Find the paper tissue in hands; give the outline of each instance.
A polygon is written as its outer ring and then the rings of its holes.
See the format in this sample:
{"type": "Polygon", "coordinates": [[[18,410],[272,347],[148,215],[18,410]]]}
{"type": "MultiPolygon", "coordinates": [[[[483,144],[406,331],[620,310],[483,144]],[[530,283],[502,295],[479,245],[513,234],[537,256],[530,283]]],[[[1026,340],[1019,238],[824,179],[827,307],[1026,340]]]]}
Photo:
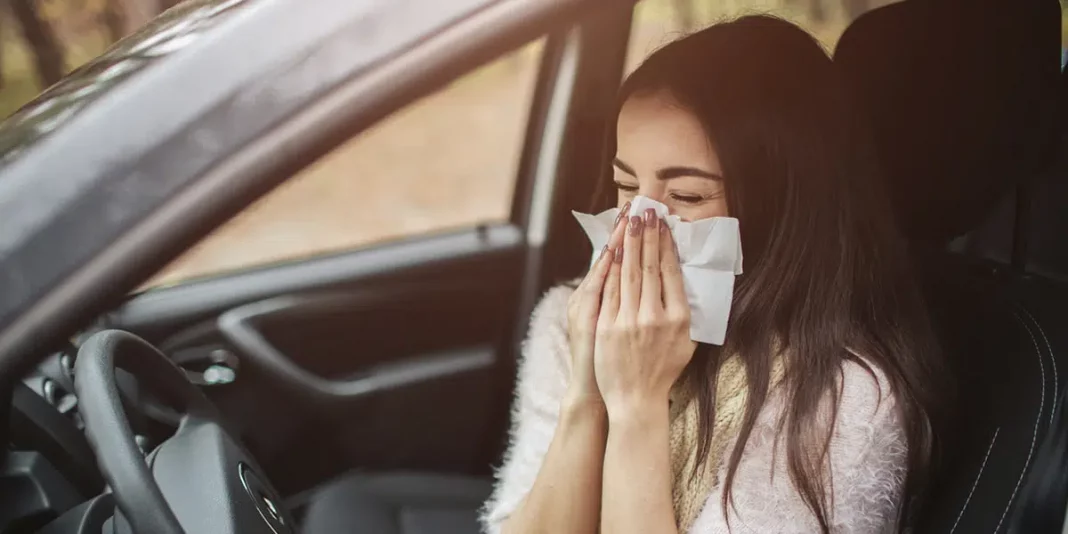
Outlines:
{"type": "MultiPolygon", "coordinates": [[[[690,336],[694,341],[718,345],[723,344],[732,301],[735,277],[742,273],[742,253],[738,219],[726,217],[715,217],[689,222],[682,221],[678,216],[670,215],[666,205],[646,197],[636,196],[631,203],[629,216],[640,216],[651,207],[671,230],[678,248],[686,293],[691,312],[690,336]]],[[[593,244],[594,262],[610,238],[619,209],[614,208],[596,215],[572,212],[593,244]]]]}

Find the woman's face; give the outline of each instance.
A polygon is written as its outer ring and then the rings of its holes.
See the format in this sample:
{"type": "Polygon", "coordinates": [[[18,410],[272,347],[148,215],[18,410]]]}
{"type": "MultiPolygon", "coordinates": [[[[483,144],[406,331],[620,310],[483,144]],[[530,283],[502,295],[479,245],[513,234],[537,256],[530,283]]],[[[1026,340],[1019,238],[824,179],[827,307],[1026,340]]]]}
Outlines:
{"type": "Polygon", "coordinates": [[[699,121],[664,93],[630,97],[623,105],[617,121],[617,150],[614,162],[614,181],[618,190],[617,206],[621,207],[637,195],[648,197],[667,205],[672,213],[687,221],[691,221],[718,216],[728,216],[727,204],[719,159],[699,121]]]}

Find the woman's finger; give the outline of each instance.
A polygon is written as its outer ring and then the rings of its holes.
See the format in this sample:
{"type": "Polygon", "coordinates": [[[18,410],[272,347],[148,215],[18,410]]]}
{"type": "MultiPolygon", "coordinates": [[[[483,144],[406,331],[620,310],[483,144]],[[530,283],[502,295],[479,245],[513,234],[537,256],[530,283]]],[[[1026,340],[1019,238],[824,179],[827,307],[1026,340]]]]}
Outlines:
{"type": "Polygon", "coordinates": [[[602,250],[600,255],[587,276],[583,281],[582,289],[591,296],[594,303],[599,303],[604,284],[610,267],[613,263],[615,252],[612,248],[606,245],[602,250]]]}
{"type": "Polygon", "coordinates": [[[608,246],[615,251],[616,262],[621,261],[623,252],[623,241],[629,220],[628,216],[630,208],[630,204],[628,201],[621,210],[615,221],[615,225],[609,238],[608,246]]]}
{"type": "Polygon", "coordinates": [[[660,265],[660,238],[659,227],[664,224],[653,209],[647,209],[644,215],[644,228],[642,238],[642,249],[641,266],[642,270],[641,285],[641,292],[639,304],[639,313],[653,313],[663,309],[661,288],[660,265]]]}
{"type": "Polygon", "coordinates": [[[623,239],[623,254],[621,270],[620,307],[619,316],[632,318],[636,317],[640,299],[642,274],[641,270],[642,238],[644,224],[640,216],[632,216],[629,220],[626,233],[623,239]]]}
{"type": "Polygon", "coordinates": [[[660,271],[663,287],[663,300],[665,310],[672,314],[689,314],[689,307],[685,291],[678,250],[672,233],[666,224],[660,224],[660,243],[660,271]]]}
{"type": "Polygon", "coordinates": [[[615,221],[615,226],[601,255],[597,262],[596,271],[596,282],[591,282],[591,288],[596,290],[596,294],[590,294],[596,299],[598,308],[596,313],[599,318],[610,316],[613,320],[618,309],[619,279],[618,269],[622,254],[622,240],[626,226],[625,222],[631,205],[628,201],[621,209],[615,221]],[[607,311],[604,307],[606,303],[610,306],[607,311]]]}
{"type": "Polygon", "coordinates": [[[614,323],[619,311],[620,305],[620,294],[621,264],[617,261],[613,261],[609,264],[609,270],[604,284],[600,306],[599,323],[607,325],[614,323]]]}
{"type": "Polygon", "coordinates": [[[601,293],[608,268],[613,263],[612,254],[607,245],[577,288],[569,300],[568,309],[569,328],[574,327],[591,332],[596,327],[601,299],[601,293]]]}
{"type": "Polygon", "coordinates": [[[630,202],[624,205],[617,217],[611,234],[607,243],[600,253],[599,257],[594,262],[590,270],[577,286],[576,291],[586,291],[593,286],[596,290],[597,301],[600,302],[600,293],[609,265],[605,265],[599,272],[598,266],[605,262],[611,263],[616,255],[621,253],[620,247],[625,226],[622,222],[629,210],[630,202]]]}

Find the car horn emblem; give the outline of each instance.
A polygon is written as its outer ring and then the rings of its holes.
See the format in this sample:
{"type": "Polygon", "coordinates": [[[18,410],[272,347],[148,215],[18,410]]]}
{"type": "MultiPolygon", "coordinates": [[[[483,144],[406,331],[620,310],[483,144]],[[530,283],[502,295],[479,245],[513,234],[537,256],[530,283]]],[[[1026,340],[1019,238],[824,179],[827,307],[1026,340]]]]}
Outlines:
{"type": "Polygon", "coordinates": [[[244,488],[252,499],[254,505],[261,516],[275,534],[288,534],[290,531],[279,506],[270,495],[266,487],[252,469],[246,463],[239,463],[238,468],[239,476],[244,488]]]}

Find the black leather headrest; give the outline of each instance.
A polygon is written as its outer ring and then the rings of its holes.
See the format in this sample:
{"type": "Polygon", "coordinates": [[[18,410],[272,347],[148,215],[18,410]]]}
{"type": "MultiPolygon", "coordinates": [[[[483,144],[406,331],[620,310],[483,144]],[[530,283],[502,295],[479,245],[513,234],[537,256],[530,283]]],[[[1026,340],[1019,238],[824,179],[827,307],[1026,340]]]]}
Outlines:
{"type": "Polygon", "coordinates": [[[1057,114],[1060,58],[1060,12],[1057,0],[1030,0],[1015,2],[984,0],[953,1],[907,0],[871,11],[854,22],[840,39],[835,55],[864,110],[868,110],[896,214],[904,234],[914,241],[945,242],[975,227],[1013,185],[1034,175],[1052,154],[1057,114]]]}

